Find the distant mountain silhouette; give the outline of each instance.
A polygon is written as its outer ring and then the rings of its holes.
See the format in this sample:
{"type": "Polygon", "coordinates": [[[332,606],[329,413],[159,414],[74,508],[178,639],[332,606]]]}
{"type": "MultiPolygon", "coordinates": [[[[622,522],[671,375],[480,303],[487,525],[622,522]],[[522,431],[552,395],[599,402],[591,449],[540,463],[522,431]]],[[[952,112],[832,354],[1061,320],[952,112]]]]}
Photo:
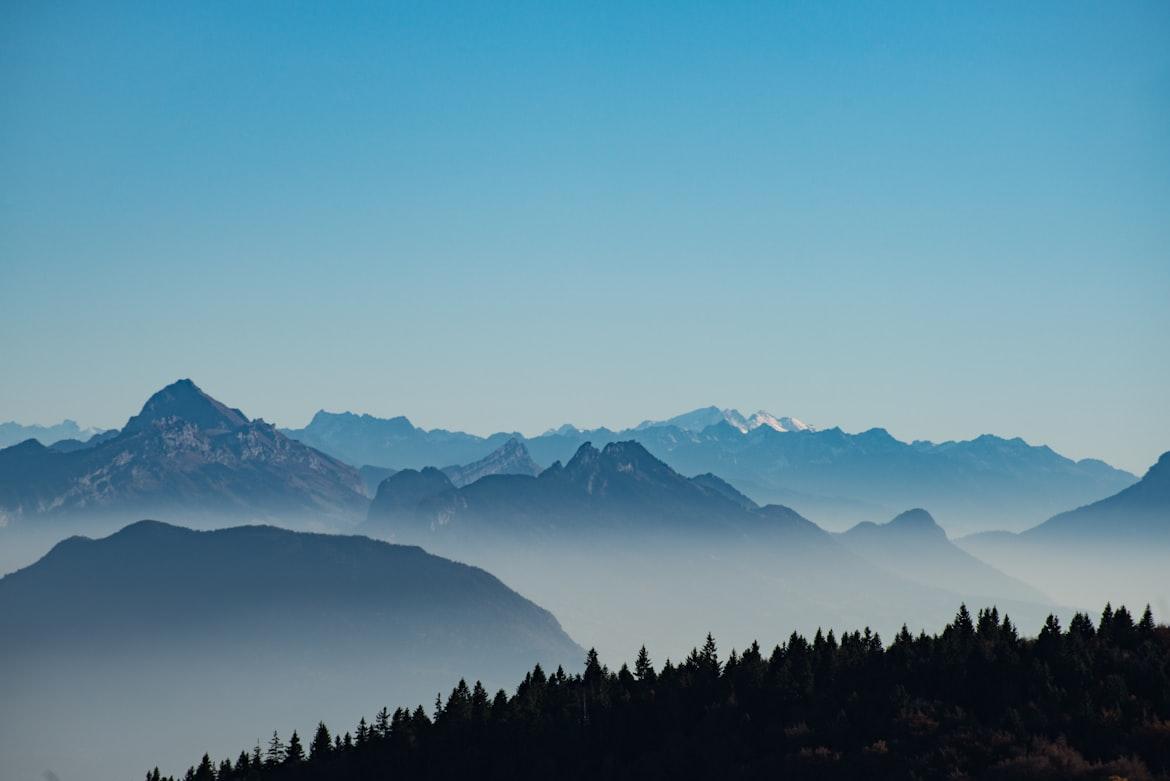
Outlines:
{"type": "Polygon", "coordinates": [[[234,747],[234,733],[255,734],[276,716],[307,729],[331,712],[340,714],[402,702],[430,702],[438,688],[464,675],[497,685],[508,684],[532,663],[576,665],[584,655],[551,614],[520,596],[487,572],[409,548],[358,537],[298,533],[261,525],[200,532],[145,520],[104,539],[70,538],[33,565],[0,580],[0,723],[0,752],[8,773],[31,768],[30,777],[51,766],[63,777],[131,778],[156,757],[133,755],[144,742],[188,752],[191,745],[234,747]],[[57,763],[65,754],[88,762],[86,768],[64,768],[57,763]]]}
{"type": "Polygon", "coordinates": [[[433,467],[426,467],[422,470],[406,469],[397,471],[382,481],[371,504],[368,518],[394,517],[406,513],[413,513],[424,500],[441,493],[454,489],[454,485],[444,472],[433,467]]]}
{"type": "Polygon", "coordinates": [[[1114,601],[1149,602],[1170,609],[1170,579],[1166,575],[1166,562],[1170,560],[1170,453],[1164,453],[1139,482],[1107,498],[1057,515],[1023,532],[993,531],[969,535],[955,540],[959,546],[1004,571],[1030,581],[1061,600],[1082,605],[1092,600],[1109,599],[1114,601]]]}
{"type": "MultiPolygon", "coordinates": [[[[599,449],[586,442],[565,465],[557,462],[538,475],[491,475],[458,489],[438,469],[404,470],[382,482],[363,531],[396,541],[414,544],[487,567],[526,593],[537,594],[576,633],[609,648],[620,647],[621,637],[638,634],[669,650],[685,633],[715,629],[734,637],[758,620],[801,625],[815,613],[820,621],[843,622],[863,609],[886,630],[895,630],[908,616],[944,618],[957,598],[991,594],[1014,615],[1045,616],[1044,597],[1004,576],[992,588],[996,573],[988,568],[977,592],[968,591],[969,581],[955,581],[946,567],[938,567],[932,580],[910,578],[893,562],[858,555],[839,539],[789,508],[776,505],[759,507],[714,474],[685,478],[634,441],[619,441],[599,449]]],[[[944,534],[936,551],[977,571],[979,563],[948,543],[944,534]]]]}
{"type": "Polygon", "coordinates": [[[65,439],[54,442],[49,446],[50,449],[59,452],[72,452],[92,448],[101,443],[117,437],[120,433],[117,429],[112,429],[94,435],[86,440],[76,439],[65,439]]]}
{"type": "Polygon", "coordinates": [[[378,487],[381,482],[398,471],[390,468],[367,465],[363,465],[359,470],[359,474],[363,482],[367,495],[372,498],[376,495],[378,487]]]}
{"type": "Polygon", "coordinates": [[[1114,495],[1088,505],[1056,515],[1045,522],[1025,532],[1022,537],[1039,541],[1054,541],[1064,539],[1102,539],[1146,543],[1157,540],[1170,544],[1170,451],[1163,454],[1138,482],[1114,495]]]}
{"type": "Polygon", "coordinates": [[[360,518],[367,504],[360,478],[353,468],[285,436],[261,420],[250,421],[242,413],[211,398],[189,380],[181,380],[155,393],[117,435],[80,449],[48,449],[34,440],[0,451],[0,518],[16,526],[43,516],[118,516],[150,514],[162,518],[225,516],[235,519],[302,518],[342,520],[360,518]]]}
{"type": "Polygon", "coordinates": [[[567,462],[586,441],[596,446],[633,439],[681,473],[714,473],[757,502],[788,505],[832,528],[844,529],[864,519],[892,515],[906,507],[929,507],[946,527],[963,533],[1001,526],[1019,530],[1074,503],[1092,502],[1135,483],[1135,476],[1095,460],[1072,461],[1043,446],[987,435],[963,442],[901,442],[881,428],[850,435],[837,428],[816,430],[797,420],[758,413],[749,419],[734,410],[707,407],[661,422],[648,421],[629,431],[581,430],[567,424],[532,438],[500,433],[485,438],[459,432],[415,428],[405,417],[383,420],[366,415],[318,413],[307,428],[286,433],[349,463],[401,468],[471,462],[489,455],[513,437],[524,443],[535,463],[567,462]]]}
{"type": "Polygon", "coordinates": [[[0,627],[6,640],[0,656],[84,637],[95,654],[101,641],[119,648],[145,637],[168,637],[172,641],[203,636],[210,630],[201,620],[214,616],[220,642],[232,642],[228,628],[246,638],[284,641],[323,626],[347,627],[347,636],[334,638],[357,650],[369,641],[381,648],[421,643],[433,653],[450,651],[438,638],[460,636],[459,645],[504,663],[514,654],[536,659],[576,658],[581,649],[569,640],[551,615],[519,596],[487,572],[432,555],[417,547],[394,545],[364,537],[302,533],[266,526],[248,526],[201,532],[154,521],[140,521],[104,539],[67,538],[37,563],[0,579],[0,627]]]}
{"type": "Polygon", "coordinates": [[[449,464],[466,464],[483,458],[516,435],[500,433],[487,438],[439,429],[428,431],[415,427],[405,416],[383,419],[364,414],[321,412],[316,413],[307,427],[300,429],[283,429],[282,433],[351,464],[379,466],[397,469],[449,464]]]}
{"type": "Polygon", "coordinates": [[[476,462],[462,466],[449,466],[442,469],[456,487],[462,487],[488,475],[511,474],[534,476],[538,475],[542,469],[531,458],[524,444],[516,438],[512,438],[499,448],[476,462]]]}
{"type": "Polygon", "coordinates": [[[440,472],[431,468],[400,471],[383,482],[369,512],[368,528],[399,534],[428,530],[458,538],[518,536],[524,539],[566,536],[592,536],[618,530],[629,535],[653,534],[660,531],[739,534],[751,527],[764,526],[750,510],[756,506],[712,474],[688,480],[654,457],[635,441],[611,442],[600,450],[585,442],[565,466],[557,462],[534,478],[530,475],[492,475],[458,489],[440,472]]]}
{"type": "Polygon", "coordinates": [[[47,446],[66,440],[74,440],[82,444],[95,436],[104,433],[98,428],[83,428],[74,421],[68,419],[52,426],[26,425],[14,422],[0,422],[0,449],[31,439],[35,439],[47,446]]]}
{"type": "Polygon", "coordinates": [[[871,562],[892,569],[910,579],[929,585],[948,584],[952,589],[967,594],[981,595],[990,601],[996,598],[1010,598],[1028,601],[1043,602],[1048,600],[1038,589],[1001,572],[953,544],[927,510],[913,509],[900,514],[885,524],[864,522],[839,535],[839,539],[851,550],[871,562]]]}

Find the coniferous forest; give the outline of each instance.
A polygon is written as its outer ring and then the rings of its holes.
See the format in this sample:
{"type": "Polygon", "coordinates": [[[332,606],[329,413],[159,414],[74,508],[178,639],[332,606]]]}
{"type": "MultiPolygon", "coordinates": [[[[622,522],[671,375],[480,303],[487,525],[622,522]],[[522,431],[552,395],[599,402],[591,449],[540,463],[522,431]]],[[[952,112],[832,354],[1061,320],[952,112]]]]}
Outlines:
{"type": "MultiPolygon", "coordinates": [[[[218,762],[207,755],[185,775],[197,781],[291,781],[391,779],[804,778],[1170,779],[1170,627],[1156,625],[1148,606],[1141,616],[1107,606],[1098,620],[1078,613],[1067,626],[1051,615],[1036,637],[1028,638],[994,607],[971,615],[965,605],[939,635],[912,635],[905,628],[889,643],[868,630],[842,634],[817,632],[811,640],[795,633],[771,652],[754,645],[723,654],[712,637],[681,661],[656,664],[643,647],[632,668],[608,669],[591,650],[580,673],[534,668],[510,695],[460,681],[446,697],[437,697],[432,709],[387,709],[338,731],[320,723],[314,735],[272,733],[270,741],[218,762]]],[[[157,769],[147,773],[147,781],[164,781],[157,769]]]]}

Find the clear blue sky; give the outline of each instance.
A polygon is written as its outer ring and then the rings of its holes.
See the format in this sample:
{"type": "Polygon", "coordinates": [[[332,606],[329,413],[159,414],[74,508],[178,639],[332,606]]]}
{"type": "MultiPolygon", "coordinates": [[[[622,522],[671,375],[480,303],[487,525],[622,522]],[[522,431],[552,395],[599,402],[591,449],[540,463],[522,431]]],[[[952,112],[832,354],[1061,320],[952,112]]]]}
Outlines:
{"type": "Polygon", "coordinates": [[[155,388],[184,375],[251,415],[299,426],[319,407],[407,415],[424,426],[534,432],[565,421],[620,426],[710,403],[771,411],[853,431],[882,425],[901,438],[949,439],[998,432],[1142,471],[1170,444],[1170,3],[506,3],[57,3],[9,1],[0,5],[0,420],[120,425],[155,388]]]}

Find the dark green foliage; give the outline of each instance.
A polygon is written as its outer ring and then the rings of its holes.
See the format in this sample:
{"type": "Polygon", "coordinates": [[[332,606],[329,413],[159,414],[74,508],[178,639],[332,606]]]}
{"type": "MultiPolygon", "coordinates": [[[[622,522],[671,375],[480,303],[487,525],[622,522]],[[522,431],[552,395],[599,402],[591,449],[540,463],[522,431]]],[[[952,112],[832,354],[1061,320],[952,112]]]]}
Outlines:
{"type": "MultiPolygon", "coordinates": [[[[914,635],[904,626],[887,648],[869,629],[840,634],[817,632],[811,643],[797,633],[765,655],[755,643],[720,660],[713,636],[676,666],[667,660],[657,674],[644,647],[631,670],[623,664],[615,674],[590,650],[580,676],[534,668],[509,698],[502,690],[491,700],[482,685],[459,681],[445,701],[438,697],[433,721],[421,708],[379,712],[371,727],[361,718],[354,740],[333,741],[323,723],[312,741],[310,762],[293,761],[301,753],[295,732],[286,748],[274,732],[267,761],[261,764],[259,750],[215,771],[208,756],[185,777],[226,781],[373,781],[383,779],[665,779],[692,778],[873,779],[988,778],[1106,779],[1114,776],[1132,781],[1170,778],[1170,628],[1157,626],[1148,608],[1136,624],[1127,609],[1107,607],[1098,625],[1078,613],[1065,632],[1056,616],[1049,617],[1036,639],[1020,639],[1009,619],[993,608],[971,615],[964,606],[939,636],[914,635]]],[[[165,781],[152,771],[147,781],[165,781]]]]}

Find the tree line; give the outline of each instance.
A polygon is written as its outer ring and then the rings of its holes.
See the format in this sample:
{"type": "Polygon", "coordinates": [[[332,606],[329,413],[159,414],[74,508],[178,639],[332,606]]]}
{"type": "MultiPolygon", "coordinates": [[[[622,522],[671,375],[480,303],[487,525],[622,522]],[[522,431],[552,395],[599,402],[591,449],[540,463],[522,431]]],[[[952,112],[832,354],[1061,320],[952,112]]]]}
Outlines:
{"type": "MultiPolygon", "coordinates": [[[[510,696],[460,681],[446,698],[437,697],[432,709],[384,709],[352,730],[336,735],[322,722],[306,744],[295,731],[285,741],[275,731],[268,742],[217,763],[206,755],[182,777],[186,781],[278,781],[436,779],[920,778],[1170,779],[1170,627],[1155,625],[1149,606],[1138,620],[1125,608],[1106,606],[1098,621],[1078,612],[1066,628],[1052,615],[1034,638],[1022,638],[1009,618],[992,606],[973,617],[964,604],[940,634],[913,636],[904,626],[888,646],[870,629],[840,635],[818,631],[810,641],[796,632],[767,654],[756,644],[722,657],[712,636],[677,664],[667,660],[657,669],[644,647],[631,668],[608,669],[591,650],[579,674],[533,668],[510,696]]],[[[155,770],[147,773],[147,781],[174,781],[155,770]]]]}

